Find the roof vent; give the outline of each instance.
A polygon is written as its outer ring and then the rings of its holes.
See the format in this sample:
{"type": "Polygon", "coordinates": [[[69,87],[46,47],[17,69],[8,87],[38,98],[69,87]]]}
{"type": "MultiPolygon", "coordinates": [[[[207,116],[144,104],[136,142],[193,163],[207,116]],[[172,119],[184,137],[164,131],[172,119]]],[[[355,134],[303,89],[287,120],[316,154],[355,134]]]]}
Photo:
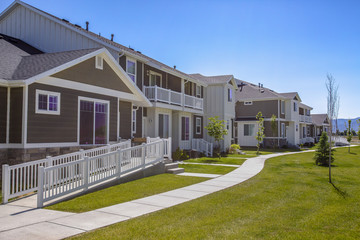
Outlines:
{"type": "Polygon", "coordinates": [[[130,44],[128,48],[129,48],[129,49],[134,51],[134,49],[130,47],[130,44]]]}
{"type": "Polygon", "coordinates": [[[259,83],[258,87],[259,85],[259,91],[260,93],[264,93],[263,84],[259,83]]]}
{"type": "Polygon", "coordinates": [[[80,25],[76,24],[75,25],[76,27],[81,28],[82,28],[80,25]]]}
{"type": "Polygon", "coordinates": [[[175,64],[173,68],[176,69],[176,65],[175,64]]]}
{"type": "Polygon", "coordinates": [[[86,31],[90,30],[89,29],[89,23],[90,22],[86,21],[86,31]]]}
{"type": "Polygon", "coordinates": [[[68,23],[70,22],[66,19],[63,19],[61,20],[67,23],[68,23]]]}
{"type": "Polygon", "coordinates": [[[101,33],[99,32],[98,36],[101,36],[101,33]]]}
{"type": "Polygon", "coordinates": [[[136,51],[140,54],[142,54],[141,51],[136,51]]]}
{"type": "Polygon", "coordinates": [[[240,93],[243,89],[243,88],[246,84],[242,82],[239,84],[238,85],[238,86],[240,93]]]}
{"type": "Polygon", "coordinates": [[[112,42],[114,38],[114,34],[111,34],[111,40],[112,42]]]}

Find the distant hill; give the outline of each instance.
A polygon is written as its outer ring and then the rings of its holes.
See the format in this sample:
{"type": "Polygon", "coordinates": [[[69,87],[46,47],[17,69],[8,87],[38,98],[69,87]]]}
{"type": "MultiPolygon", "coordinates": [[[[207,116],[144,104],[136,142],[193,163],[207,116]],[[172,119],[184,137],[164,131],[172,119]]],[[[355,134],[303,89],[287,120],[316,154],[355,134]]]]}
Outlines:
{"type": "MultiPolygon", "coordinates": [[[[342,132],[346,130],[347,123],[348,125],[348,119],[338,119],[338,128],[340,132],[342,132]],[[346,125],[345,127],[345,123],[346,125]]],[[[357,132],[358,130],[358,125],[356,121],[358,119],[360,119],[360,117],[352,119],[351,120],[351,125],[353,129],[357,132]]],[[[333,125],[335,126],[335,120],[333,125]]]]}

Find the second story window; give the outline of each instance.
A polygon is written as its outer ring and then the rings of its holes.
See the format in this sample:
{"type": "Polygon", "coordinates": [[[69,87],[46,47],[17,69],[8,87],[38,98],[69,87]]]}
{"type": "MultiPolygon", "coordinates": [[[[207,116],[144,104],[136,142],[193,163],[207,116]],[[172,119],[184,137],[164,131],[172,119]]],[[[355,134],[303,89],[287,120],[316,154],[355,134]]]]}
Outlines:
{"type": "Polygon", "coordinates": [[[295,102],[293,103],[294,111],[295,112],[297,112],[298,106],[297,107],[297,102],[295,102]]]}
{"type": "Polygon", "coordinates": [[[284,114],[285,112],[285,101],[281,101],[281,114],[284,114]]]}
{"type": "Polygon", "coordinates": [[[185,89],[185,94],[189,95],[193,95],[191,94],[192,90],[192,83],[190,82],[186,82],[185,84],[185,88],[184,91],[185,89]]]}
{"type": "Polygon", "coordinates": [[[156,86],[161,87],[162,77],[162,75],[157,73],[151,72],[150,71],[149,84],[151,86],[156,86]]]}
{"type": "Polygon", "coordinates": [[[196,86],[196,97],[201,98],[201,86],[197,85],[196,86]]]}
{"type": "Polygon", "coordinates": [[[232,102],[232,89],[230,88],[228,88],[228,102],[232,102]]]}
{"type": "Polygon", "coordinates": [[[132,59],[128,58],[127,57],[126,64],[126,71],[129,76],[132,80],[134,83],[136,80],[136,61],[132,59]]]}

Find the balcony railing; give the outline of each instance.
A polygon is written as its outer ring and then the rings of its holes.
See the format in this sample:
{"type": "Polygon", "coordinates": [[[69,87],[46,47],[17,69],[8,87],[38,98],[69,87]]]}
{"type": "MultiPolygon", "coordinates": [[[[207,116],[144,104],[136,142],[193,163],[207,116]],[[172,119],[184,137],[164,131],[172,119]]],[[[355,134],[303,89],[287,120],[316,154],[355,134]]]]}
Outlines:
{"type": "Polygon", "coordinates": [[[192,108],[200,110],[203,110],[203,99],[181,93],[167,89],[156,86],[144,86],[145,96],[151,101],[167,103],[169,104],[181,106],[192,108]]]}
{"type": "Polygon", "coordinates": [[[312,123],[312,119],[311,116],[301,115],[300,116],[300,122],[311,123],[312,123]]]}

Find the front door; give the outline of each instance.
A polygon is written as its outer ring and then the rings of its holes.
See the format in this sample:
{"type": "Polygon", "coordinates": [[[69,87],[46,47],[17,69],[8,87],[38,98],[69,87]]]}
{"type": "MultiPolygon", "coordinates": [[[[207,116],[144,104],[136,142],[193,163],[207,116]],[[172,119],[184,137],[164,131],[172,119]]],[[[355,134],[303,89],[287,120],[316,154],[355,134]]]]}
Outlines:
{"type": "Polygon", "coordinates": [[[79,124],[80,126],[80,134],[79,139],[81,145],[96,144],[106,144],[108,141],[108,103],[89,100],[80,100],[80,114],[79,112],[80,120],[79,124]]]}
{"type": "Polygon", "coordinates": [[[190,118],[188,117],[183,116],[182,118],[181,116],[181,135],[180,148],[183,149],[189,149],[191,148],[190,139],[190,118]]]}

